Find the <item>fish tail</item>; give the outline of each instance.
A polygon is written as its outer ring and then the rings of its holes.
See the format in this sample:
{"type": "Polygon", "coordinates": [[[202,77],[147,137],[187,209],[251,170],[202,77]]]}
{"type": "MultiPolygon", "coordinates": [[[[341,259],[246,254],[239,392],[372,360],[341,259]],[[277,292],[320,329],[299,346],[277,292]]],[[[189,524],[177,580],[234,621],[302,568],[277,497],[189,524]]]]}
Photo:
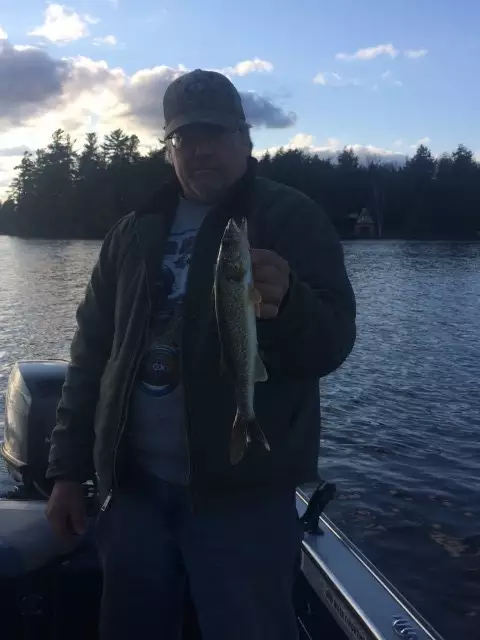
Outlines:
{"type": "Polygon", "coordinates": [[[260,442],[264,447],[268,451],[270,451],[270,446],[268,441],[256,418],[255,418],[247,423],[247,429],[248,435],[252,440],[254,439],[260,442]]]}
{"type": "Polygon", "coordinates": [[[230,459],[232,466],[240,462],[244,455],[248,444],[248,433],[247,428],[248,422],[248,418],[237,412],[233,425],[230,444],[230,459]]]}
{"type": "Polygon", "coordinates": [[[233,426],[230,447],[230,462],[234,465],[240,462],[245,454],[248,444],[253,440],[257,440],[264,446],[266,450],[270,451],[270,445],[256,418],[250,419],[246,416],[241,415],[237,412],[233,426]]]}

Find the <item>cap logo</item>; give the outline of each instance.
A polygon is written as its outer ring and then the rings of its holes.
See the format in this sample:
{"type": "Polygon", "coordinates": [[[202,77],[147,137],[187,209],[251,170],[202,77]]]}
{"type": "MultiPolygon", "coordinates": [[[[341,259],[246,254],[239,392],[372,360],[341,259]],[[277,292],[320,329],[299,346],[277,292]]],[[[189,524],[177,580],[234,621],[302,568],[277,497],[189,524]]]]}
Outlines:
{"type": "Polygon", "coordinates": [[[225,91],[225,86],[214,76],[209,78],[193,79],[185,86],[184,93],[185,100],[197,108],[206,109],[211,108],[216,104],[225,104],[226,100],[229,101],[228,91],[225,91]]]}
{"type": "Polygon", "coordinates": [[[201,80],[192,80],[185,88],[185,97],[187,102],[194,103],[196,106],[201,107],[205,106],[208,99],[207,93],[208,87],[206,83],[201,80]]]}
{"type": "Polygon", "coordinates": [[[187,88],[188,93],[190,93],[193,95],[197,95],[204,91],[206,87],[206,85],[204,81],[198,80],[194,80],[188,84],[186,90],[187,88]]]}

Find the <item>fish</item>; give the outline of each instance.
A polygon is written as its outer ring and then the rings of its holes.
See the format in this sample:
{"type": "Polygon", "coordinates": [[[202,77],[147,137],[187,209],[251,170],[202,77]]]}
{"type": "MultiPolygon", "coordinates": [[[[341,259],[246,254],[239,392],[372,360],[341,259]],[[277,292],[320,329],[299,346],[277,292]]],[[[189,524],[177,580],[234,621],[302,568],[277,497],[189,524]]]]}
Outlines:
{"type": "Polygon", "coordinates": [[[221,241],[215,266],[214,289],[215,312],[221,351],[221,368],[228,371],[234,384],[237,409],[232,428],[229,452],[230,461],[233,466],[241,461],[246,452],[248,446],[253,439],[259,441],[268,452],[270,445],[256,418],[254,408],[254,390],[256,382],[264,382],[268,380],[268,373],[258,351],[256,319],[260,296],[254,285],[247,224],[247,219],[243,217],[239,226],[232,217],[226,225],[221,241]]]}

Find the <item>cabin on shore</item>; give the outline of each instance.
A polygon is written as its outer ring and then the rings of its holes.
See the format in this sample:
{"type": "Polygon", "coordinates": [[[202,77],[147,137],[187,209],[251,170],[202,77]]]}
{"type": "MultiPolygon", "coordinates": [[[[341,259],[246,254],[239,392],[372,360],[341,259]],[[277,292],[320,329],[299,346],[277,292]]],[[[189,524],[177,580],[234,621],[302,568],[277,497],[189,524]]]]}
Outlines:
{"type": "Polygon", "coordinates": [[[376,225],[374,220],[367,208],[363,208],[360,212],[355,212],[348,215],[351,226],[351,236],[358,238],[371,238],[376,237],[376,225]]]}

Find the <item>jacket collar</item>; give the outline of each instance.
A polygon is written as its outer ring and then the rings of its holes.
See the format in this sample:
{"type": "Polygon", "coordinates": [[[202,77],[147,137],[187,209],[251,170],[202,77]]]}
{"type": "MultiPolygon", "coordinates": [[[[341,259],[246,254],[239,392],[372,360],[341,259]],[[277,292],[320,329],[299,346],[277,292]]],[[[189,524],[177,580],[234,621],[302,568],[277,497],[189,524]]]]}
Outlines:
{"type": "MultiPolygon", "coordinates": [[[[162,267],[166,241],[169,237],[180,195],[182,191],[178,180],[175,175],[155,193],[147,203],[135,212],[137,235],[147,267],[148,278],[151,295],[153,296],[158,274],[162,272],[162,267]]],[[[242,216],[250,217],[252,210],[253,189],[258,161],[253,158],[249,158],[247,169],[243,176],[230,188],[223,198],[214,208],[208,217],[208,223],[199,235],[202,239],[201,244],[203,248],[201,252],[213,255],[218,251],[218,245],[228,217],[233,217],[239,222],[242,216]]],[[[249,224],[249,233],[254,232],[249,224]]],[[[210,270],[207,275],[212,275],[210,270]]],[[[197,267],[196,271],[201,272],[197,267]]]]}

